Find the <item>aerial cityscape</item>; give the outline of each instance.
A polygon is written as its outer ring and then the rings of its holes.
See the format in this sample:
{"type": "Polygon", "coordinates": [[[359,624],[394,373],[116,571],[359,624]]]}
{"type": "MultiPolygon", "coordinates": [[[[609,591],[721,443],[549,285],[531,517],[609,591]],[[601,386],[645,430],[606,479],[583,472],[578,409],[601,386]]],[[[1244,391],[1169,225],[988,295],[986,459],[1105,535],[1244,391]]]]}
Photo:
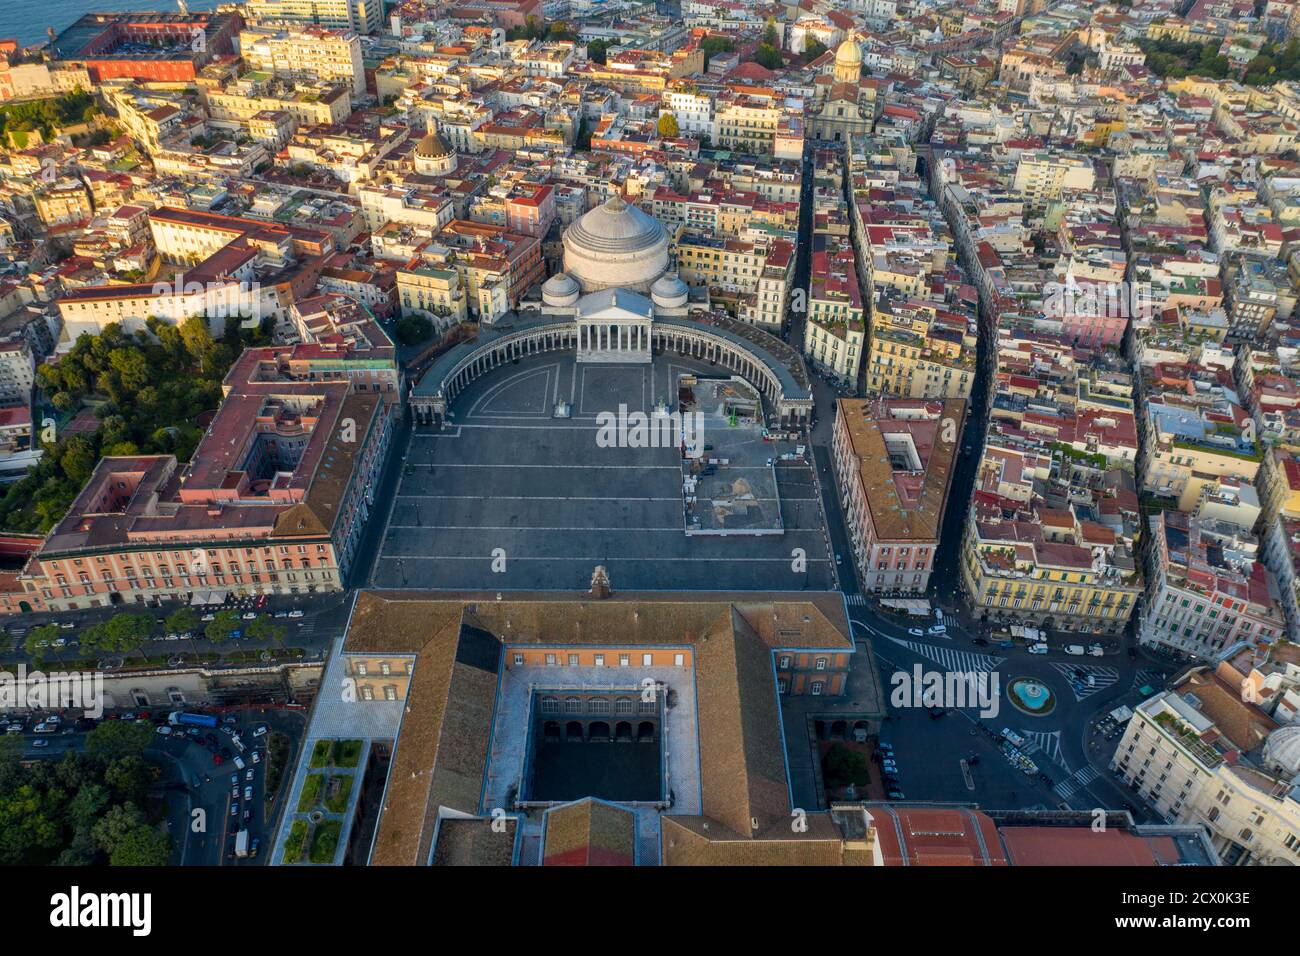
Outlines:
{"type": "Polygon", "coordinates": [[[269,0],[133,3],[46,3],[0,40],[0,865],[37,867],[652,866],[1274,867],[1300,865],[1300,0],[269,0]]]}

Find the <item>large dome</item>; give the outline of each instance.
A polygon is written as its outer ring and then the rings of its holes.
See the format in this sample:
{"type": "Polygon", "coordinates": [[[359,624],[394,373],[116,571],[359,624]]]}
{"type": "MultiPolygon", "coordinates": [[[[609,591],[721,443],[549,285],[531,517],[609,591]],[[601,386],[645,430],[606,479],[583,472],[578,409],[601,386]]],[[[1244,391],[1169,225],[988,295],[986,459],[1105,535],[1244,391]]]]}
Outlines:
{"type": "Polygon", "coordinates": [[[618,286],[644,293],[666,271],[668,263],[668,236],[660,222],[615,194],[602,205],[589,211],[565,231],[562,238],[564,249],[564,270],[578,280],[585,293],[618,286]]]}
{"type": "Polygon", "coordinates": [[[863,59],[860,47],[851,39],[846,39],[838,47],[835,58],[835,66],[860,67],[863,59]]]}
{"type": "Polygon", "coordinates": [[[1284,774],[1289,778],[1300,772],[1300,726],[1285,726],[1271,732],[1266,739],[1263,752],[1263,759],[1265,764],[1284,774]]]}

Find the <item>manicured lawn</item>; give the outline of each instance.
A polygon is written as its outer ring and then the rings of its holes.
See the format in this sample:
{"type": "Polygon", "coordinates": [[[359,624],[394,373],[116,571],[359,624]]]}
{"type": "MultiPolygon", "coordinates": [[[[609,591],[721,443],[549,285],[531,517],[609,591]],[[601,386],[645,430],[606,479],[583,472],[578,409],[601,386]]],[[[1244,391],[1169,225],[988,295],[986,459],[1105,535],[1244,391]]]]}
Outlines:
{"type": "Polygon", "coordinates": [[[357,766],[362,752],[362,740],[344,740],[336,742],[334,749],[334,766],[351,768],[357,766]]]}
{"type": "Polygon", "coordinates": [[[329,766],[332,752],[333,742],[328,740],[318,740],[314,746],[309,763],[310,768],[320,768],[329,766]]]}
{"type": "Polygon", "coordinates": [[[295,863],[301,860],[308,832],[307,823],[301,820],[293,822],[284,845],[284,863],[295,863]]]}
{"type": "Polygon", "coordinates": [[[298,806],[298,812],[308,812],[315,809],[320,799],[323,784],[326,776],[322,774],[309,774],[304,782],[300,795],[298,806]]]}
{"type": "Polygon", "coordinates": [[[326,810],[332,813],[341,814],[346,810],[354,779],[350,776],[339,776],[331,779],[327,797],[324,802],[326,810]]]}
{"type": "Polygon", "coordinates": [[[317,826],[314,833],[309,856],[310,862],[317,864],[328,864],[333,862],[341,832],[341,823],[337,821],[326,821],[317,826]]]}

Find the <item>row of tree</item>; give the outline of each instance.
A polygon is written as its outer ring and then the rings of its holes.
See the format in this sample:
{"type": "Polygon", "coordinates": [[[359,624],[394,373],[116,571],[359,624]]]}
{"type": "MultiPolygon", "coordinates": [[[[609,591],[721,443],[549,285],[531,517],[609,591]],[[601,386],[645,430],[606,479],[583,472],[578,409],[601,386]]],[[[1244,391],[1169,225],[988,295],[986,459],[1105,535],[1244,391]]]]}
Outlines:
{"type": "Polygon", "coordinates": [[[40,760],[23,767],[21,737],[0,737],[0,866],[67,865],[164,866],[170,863],[172,840],[145,808],[148,791],[157,776],[157,769],[145,759],[145,752],[155,736],[152,724],[108,720],[87,734],[84,753],[69,752],[59,761],[40,760]]]}
{"type": "MultiPolygon", "coordinates": [[[[226,609],[216,612],[212,621],[203,624],[197,611],[187,606],[170,613],[161,623],[165,632],[191,636],[191,640],[201,636],[214,645],[221,645],[232,639],[236,631],[251,641],[283,644],[287,631],[266,615],[260,615],[245,627],[238,610],[226,609]]],[[[145,657],[145,647],[159,625],[151,616],[124,612],[84,629],[78,636],[77,658],[138,654],[145,657]]],[[[24,640],[24,648],[38,667],[44,667],[51,658],[62,659],[62,654],[56,644],[62,632],[56,624],[47,624],[29,630],[24,640]]]]}
{"type": "Polygon", "coordinates": [[[195,420],[221,402],[221,380],[244,348],[270,342],[262,329],[243,329],[238,318],[227,319],[222,337],[214,339],[205,317],[195,316],[176,326],[154,317],[148,321],[148,332],[126,333],[118,323],[107,325],[99,335],[82,334],[68,354],[57,363],[38,366],[37,381],[56,411],[69,418],[86,403],[95,403],[98,426],[94,431],[65,434],[40,422],[36,432],[45,456],[23,479],[9,486],[0,503],[0,530],[27,533],[46,533],[65,513],[103,455],[174,454],[181,462],[188,461],[203,434],[195,420]]]}

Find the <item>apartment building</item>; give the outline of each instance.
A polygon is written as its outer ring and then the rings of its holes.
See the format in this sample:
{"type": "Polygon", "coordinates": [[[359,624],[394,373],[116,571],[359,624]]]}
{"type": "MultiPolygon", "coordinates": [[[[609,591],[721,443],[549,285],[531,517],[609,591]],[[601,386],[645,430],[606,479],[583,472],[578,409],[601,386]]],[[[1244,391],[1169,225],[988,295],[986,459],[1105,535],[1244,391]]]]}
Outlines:
{"type": "Polygon", "coordinates": [[[1150,531],[1147,560],[1148,593],[1139,620],[1138,638],[1144,644],[1162,646],[1204,659],[1212,659],[1225,649],[1240,643],[1267,645],[1286,635],[1286,620],[1269,573],[1261,559],[1259,539],[1236,524],[1215,517],[1164,511],[1147,518],[1150,531]]]}
{"type": "Polygon", "coordinates": [[[865,386],[869,394],[921,399],[970,398],[976,372],[977,329],[968,316],[950,311],[942,303],[882,296],[876,300],[872,313],[865,386]]]}
{"type": "Polygon", "coordinates": [[[305,79],[328,84],[340,83],[346,86],[353,97],[360,97],[367,92],[360,37],[351,30],[311,26],[301,29],[278,30],[269,28],[247,28],[240,33],[240,54],[253,70],[269,72],[277,76],[296,80],[305,79]]]}
{"type": "Polygon", "coordinates": [[[260,25],[285,23],[291,24],[315,25],[336,30],[349,30],[358,34],[373,35],[383,31],[383,0],[247,0],[243,7],[244,16],[260,25]]]}
{"type": "Polygon", "coordinates": [[[274,373],[275,359],[248,351],[225,379],[226,397],[188,466],[181,466],[174,456],[103,457],[85,487],[21,572],[0,595],[0,613],[79,610],[87,608],[217,598],[227,595],[314,593],[341,590],[373,503],[374,485],[388,449],[396,413],[377,391],[360,391],[352,381],[295,381],[274,373]]]}
{"type": "Polygon", "coordinates": [[[1023,196],[1032,203],[1039,204],[1060,198],[1065,191],[1084,191],[1094,189],[1095,175],[1091,161],[1086,158],[1053,152],[1026,152],[1021,154],[1011,186],[1015,193],[1023,196]]]}
{"type": "Polygon", "coordinates": [[[966,411],[966,402],[954,399],[931,402],[897,399],[841,399],[837,402],[832,451],[838,489],[862,589],[879,594],[921,594],[927,590],[939,544],[939,538],[966,411]]]}
{"type": "Polygon", "coordinates": [[[844,242],[836,252],[815,251],[812,256],[807,318],[805,325],[804,355],[819,369],[850,383],[856,383],[860,372],[866,335],[863,304],[852,249],[844,242]]]}
{"type": "Polygon", "coordinates": [[[1111,761],[1111,769],[1155,808],[1168,821],[1206,827],[1215,850],[1225,865],[1300,866],[1300,802],[1296,798],[1297,772],[1300,768],[1300,727],[1280,727],[1219,673],[1206,667],[1189,673],[1177,686],[1153,696],[1136,707],[1111,761]]]}

